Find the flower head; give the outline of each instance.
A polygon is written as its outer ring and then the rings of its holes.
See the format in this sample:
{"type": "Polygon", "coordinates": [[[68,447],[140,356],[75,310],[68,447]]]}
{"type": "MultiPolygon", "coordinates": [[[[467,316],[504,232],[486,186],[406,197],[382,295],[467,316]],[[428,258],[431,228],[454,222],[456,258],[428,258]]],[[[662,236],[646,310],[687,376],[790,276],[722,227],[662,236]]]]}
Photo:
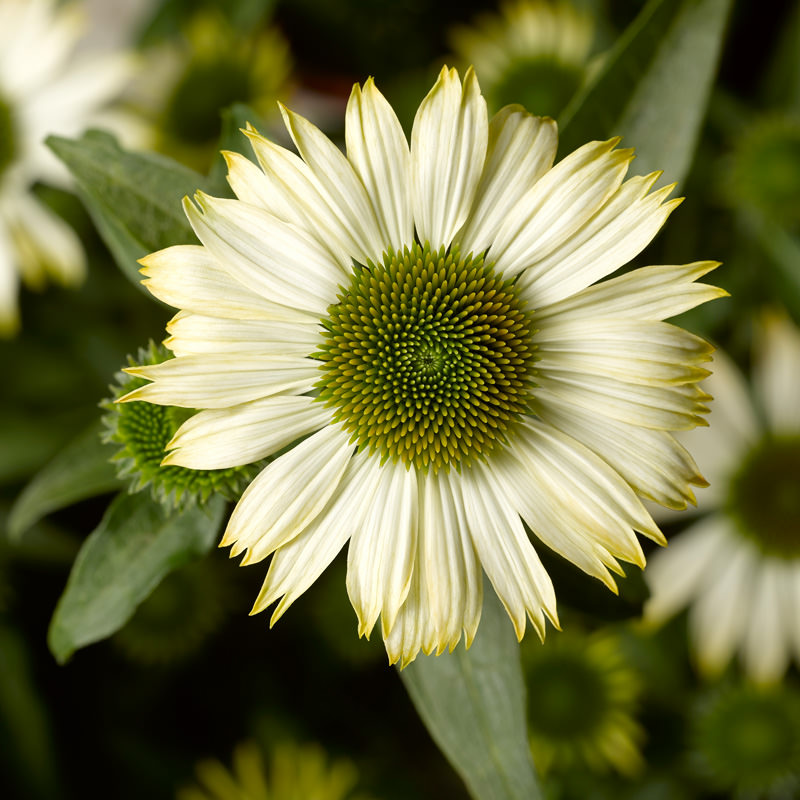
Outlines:
{"type": "Polygon", "coordinates": [[[690,632],[701,669],[712,674],[723,670],[738,649],[748,675],[762,683],[781,678],[792,656],[800,664],[800,640],[795,620],[800,594],[800,356],[800,333],[786,318],[773,314],[763,320],[753,379],[754,397],[734,364],[722,353],[706,386],[718,399],[712,427],[685,437],[685,443],[698,453],[699,462],[712,483],[698,498],[699,511],[710,511],[675,538],[668,550],[658,553],[644,574],[652,594],[645,610],[646,617],[658,623],[689,604],[690,632]]]}
{"type": "MultiPolygon", "coordinates": [[[[172,465],[162,465],[162,461],[177,430],[193,415],[183,408],[140,403],[119,404],[116,400],[146,383],[143,379],[121,372],[116,375],[116,384],[111,386],[113,396],[99,404],[108,412],[102,417],[104,426],[103,441],[120,446],[112,459],[115,464],[118,477],[127,482],[132,494],[150,486],[153,498],[167,507],[184,506],[197,502],[204,503],[214,494],[220,494],[230,500],[238,499],[247,483],[259,471],[256,465],[224,469],[198,470],[172,465]]],[[[151,342],[147,348],[140,348],[136,357],[128,357],[129,367],[159,364],[173,356],[163,345],[157,346],[151,342]]]]}
{"type": "Polygon", "coordinates": [[[543,115],[555,116],[561,112],[584,80],[594,32],[591,16],[579,10],[566,0],[510,0],[501,4],[500,14],[486,14],[478,18],[473,26],[458,26],[449,33],[452,46],[462,64],[472,64],[480,75],[490,107],[499,108],[509,103],[521,103],[543,115]]]}
{"type": "Polygon", "coordinates": [[[644,762],[638,748],[644,732],[634,718],[639,694],[639,679],[623,654],[618,636],[608,631],[599,631],[588,636],[568,632],[541,645],[535,642],[523,650],[523,663],[528,695],[530,741],[535,763],[540,770],[569,770],[579,766],[601,773],[611,767],[623,774],[631,775],[641,770],[644,762]]]}
{"type": "Polygon", "coordinates": [[[34,196],[30,189],[37,180],[58,186],[69,185],[63,168],[43,144],[46,134],[76,135],[91,121],[97,122],[100,109],[119,94],[133,73],[133,62],[126,54],[75,54],[83,26],[78,4],[59,5],[53,0],[0,0],[0,197],[0,336],[13,333],[18,325],[17,293],[20,275],[26,283],[38,289],[48,276],[67,286],[82,280],[85,269],[83,248],[73,230],[34,196]]]}
{"type": "Polygon", "coordinates": [[[259,165],[228,152],[229,179],[238,199],[222,200],[199,194],[184,207],[203,245],[169,247],[142,260],[150,292],[183,310],[171,324],[173,360],[128,371],[151,381],[124,398],[204,409],[178,430],[165,463],[207,469],[238,466],[286,449],[250,484],[230,519],[222,542],[249,565],[274,555],[254,613],[279,600],[273,623],[349,542],[347,588],[363,634],[369,635],[379,617],[390,660],[408,663],[420,650],[440,652],[474,636],[480,618],[484,570],[522,638],[528,618],[543,637],[546,618],[557,624],[555,592],[528,533],[613,588],[620,559],[644,565],[636,532],[664,541],[638,494],[678,508],[694,499],[689,484],[703,481],[690,457],[669,432],[701,423],[707,397],[695,384],[708,373],[709,344],[661,320],[722,293],[695,281],[715,264],[646,267],[598,284],[648,244],[679,201],[666,199],[672,187],[650,191],[659,174],[623,180],[633,154],[611,142],[591,142],[555,165],[556,123],[511,105],[490,119],[475,74],[444,69],[416,115],[409,147],[396,116],[371,79],[353,89],[346,116],[346,156],[307,120],[284,108],[284,119],[301,157],[248,130],[259,165]]]}

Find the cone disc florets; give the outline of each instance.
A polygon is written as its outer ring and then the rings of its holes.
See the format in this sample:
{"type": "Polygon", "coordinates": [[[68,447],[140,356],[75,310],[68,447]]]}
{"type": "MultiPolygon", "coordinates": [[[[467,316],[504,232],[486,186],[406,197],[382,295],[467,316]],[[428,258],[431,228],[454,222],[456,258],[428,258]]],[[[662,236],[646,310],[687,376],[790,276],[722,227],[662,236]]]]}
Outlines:
{"type": "Polygon", "coordinates": [[[526,409],[532,380],[534,356],[532,320],[513,286],[480,258],[416,244],[399,252],[387,251],[381,264],[355,268],[350,285],[343,289],[324,322],[324,342],[317,354],[323,374],[317,385],[319,399],[335,409],[333,418],[344,425],[359,446],[380,453],[381,460],[393,459],[423,470],[465,465],[505,441],[518,415],[526,409]]]}

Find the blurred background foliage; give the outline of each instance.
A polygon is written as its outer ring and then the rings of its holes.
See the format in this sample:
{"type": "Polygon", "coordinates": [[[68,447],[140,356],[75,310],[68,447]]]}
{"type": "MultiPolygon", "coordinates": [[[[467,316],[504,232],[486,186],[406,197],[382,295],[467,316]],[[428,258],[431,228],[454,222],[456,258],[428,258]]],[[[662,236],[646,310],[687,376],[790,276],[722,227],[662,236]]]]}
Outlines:
{"type": "MultiPolygon", "coordinates": [[[[258,794],[300,752],[323,783],[328,758],[339,776],[320,798],[372,797],[387,800],[466,799],[466,789],[431,740],[377,641],[357,640],[340,557],[275,629],[246,613],[263,577],[262,570],[241,570],[208,542],[209,554],[139,588],[136,613],[112,636],[77,652],[60,666],[48,648],[47,631],[79,548],[105,515],[116,478],[97,476],[98,497],[69,497],[49,516],[33,515],[23,536],[0,536],[0,795],[13,798],[174,797],[300,800],[300,795],[258,794]],[[291,746],[316,741],[329,755],[291,746]]],[[[557,588],[565,634],[552,633],[544,648],[530,635],[521,646],[532,744],[549,800],[669,800],[800,797],[800,677],[794,665],[777,687],[751,687],[735,663],[713,681],[697,677],[688,651],[685,614],[652,631],[638,621],[648,592],[639,570],[630,569],[617,598],[553,554],[542,554],[557,588]]],[[[352,84],[373,74],[406,126],[442,64],[480,59],[473,40],[497,26],[498,6],[485,0],[139,0],[100,0],[89,7],[94,37],[138,50],[145,66],[126,101],[149,125],[151,148],[184,163],[172,168],[177,198],[201,185],[218,194],[227,192],[217,147],[244,148],[238,129],[246,120],[283,142],[274,101],[286,101],[341,140],[344,106],[352,84]]],[[[637,264],[682,263],[708,258],[724,262],[712,279],[732,296],[689,313],[681,323],[724,347],[747,373],[755,320],[765,307],[783,306],[800,325],[800,3],[736,0],[730,13],[719,68],[688,172],[679,190],[688,198],[637,264]]],[[[140,347],[160,338],[172,312],[135,287],[134,258],[187,235],[179,206],[163,213],[144,241],[125,230],[97,232],[98,210],[116,199],[79,184],[86,206],[65,191],[37,185],[36,194],[75,228],[89,255],[89,277],[78,290],[22,291],[20,334],[0,343],[0,522],[3,528],[20,492],[78,432],[96,423],[115,374],[140,347]],[[126,276],[113,262],[133,264],[126,276]]],[[[532,65],[518,54],[515,75],[485,89],[490,102],[505,103],[512,88],[540,86],[531,96],[578,128],[569,102],[643,8],[642,0],[574,0],[584,26],[581,41],[532,65]]],[[[125,159],[100,135],[93,167],[105,176],[125,159]]],[[[161,163],[149,156],[130,165],[143,180],[161,163]]],[[[53,145],[64,160],[79,158],[65,141],[53,145]]],[[[64,660],[81,642],[51,644],[64,660]]],[[[637,130],[621,106],[618,117],[637,130]]],[[[669,105],[666,120],[680,115],[669,105]]],[[[683,523],[668,522],[668,535],[683,523]]]]}

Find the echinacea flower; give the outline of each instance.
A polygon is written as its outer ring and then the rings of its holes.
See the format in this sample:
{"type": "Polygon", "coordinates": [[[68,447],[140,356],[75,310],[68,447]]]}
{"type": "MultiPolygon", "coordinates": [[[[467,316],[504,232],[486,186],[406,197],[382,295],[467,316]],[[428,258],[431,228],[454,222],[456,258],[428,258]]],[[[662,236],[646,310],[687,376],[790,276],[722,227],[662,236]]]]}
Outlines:
{"type": "Polygon", "coordinates": [[[582,767],[601,774],[611,767],[622,774],[634,775],[645,765],[638,747],[645,733],[635,718],[640,688],[636,672],[624,654],[619,637],[609,629],[586,635],[569,631],[542,644],[535,642],[521,651],[528,696],[530,745],[537,768],[543,773],[553,770],[567,771],[582,767]]]}
{"type": "Polygon", "coordinates": [[[81,10],[77,4],[60,6],[53,0],[0,0],[0,335],[11,335],[18,327],[17,295],[20,276],[28,285],[39,288],[48,276],[65,285],[74,285],[84,277],[85,258],[82,246],[74,231],[36,198],[31,189],[37,181],[60,187],[69,186],[65,170],[43,144],[47,134],[76,135],[92,121],[97,122],[99,110],[120,93],[132,74],[133,63],[125,54],[75,53],[82,31],[81,10]]]}
{"type": "Polygon", "coordinates": [[[757,798],[765,800],[790,800],[797,797],[800,790],[800,695],[795,687],[787,684],[764,687],[743,684],[714,687],[703,695],[694,710],[690,733],[692,746],[689,762],[699,777],[721,796],[742,800],[757,798]]]}
{"type": "Polygon", "coordinates": [[[594,33],[592,17],[566,0],[510,0],[501,4],[498,14],[482,14],[472,26],[459,25],[448,32],[451,46],[461,62],[472,65],[481,77],[484,92],[488,98],[490,107],[499,108],[509,103],[521,103],[543,115],[557,116],[584,81],[594,33]]]}
{"type": "Polygon", "coordinates": [[[408,663],[420,651],[439,652],[475,635],[482,607],[482,569],[487,575],[522,638],[528,617],[541,637],[548,619],[557,624],[555,592],[528,533],[612,588],[620,559],[645,564],[635,531],[664,542],[638,494],[677,508],[694,499],[689,484],[703,482],[693,461],[669,432],[702,423],[706,396],[697,386],[712,348],[706,342],[661,320],[723,293],[695,281],[715,263],[646,267],[597,284],[645,248],[679,201],[666,199],[672,187],[650,191],[659,174],[624,180],[633,152],[616,148],[617,140],[589,143],[553,166],[557,140],[556,124],[512,105],[490,119],[475,74],[444,69],[417,112],[409,147],[396,116],[371,79],[352,90],[346,117],[346,156],[305,118],[283,108],[285,122],[301,157],[248,130],[259,165],[228,152],[229,180],[238,199],[217,199],[200,193],[184,208],[203,245],[170,247],[144,258],[146,283],[152,294],[182,310],[168,326],[174,360],[128,370],[152,381],[123,398],[204,409],[179,428],[164,463],[207,469],[234,467],[283,451],[253,480],[233,512],[222,542],[249,565],[274,554],[254,614],[279,599],[273,622],[307,589],[349,541],[347,589],[364,636],[379,619],[390,660],[408,663]]]}
{"type": "Polygon", "coordinates": [[[800,629],[797,614],[800,603],[800,332],[784,317],[773,315],[765,318],[756,353],[756,365],[753,377],[753,397],[736,366],[721,352],[713,374],[704,385],[717,398],[711,427],[685,436],[683,441],[698,454],[698,461],[712,485],[698,495],[698,510],[707,512],[673,540],[668,549],[655,555],[644,574],[652,595],[645,608],[645,619],[658,623],[689,605],[689,633],[701,670],[712,675],[724,669],[738,649],[747,674],[758,682],[779,681],[792,657],[800,664],[800,629]]]}

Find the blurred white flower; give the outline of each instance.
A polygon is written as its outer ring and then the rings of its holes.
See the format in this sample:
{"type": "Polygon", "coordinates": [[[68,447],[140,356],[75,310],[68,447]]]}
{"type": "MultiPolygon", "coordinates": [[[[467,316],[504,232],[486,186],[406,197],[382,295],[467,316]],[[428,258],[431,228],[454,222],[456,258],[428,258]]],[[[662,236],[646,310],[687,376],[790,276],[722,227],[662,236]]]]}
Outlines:
{"type": "Polygon", "coordinates": [[[710,427],[682,434],[681,442],[691,450],[711,487],[698,494],[698,510],[707,513],[670,542],[668,549],[654,554],[644,574],[652,593],[645,610],[645,618],[658,623],[689,605],[690,638],[701,669],[711,675],[724,669],[738,649],[745,671],[757,682],[780,680],[792,656],[800,664],[800,333],[784,316],[765,316],[757,343],[751,394],[741,373],[723,353],[716,353],[714,374],[704,382],[704,388],[715,397],[710,427]]]}
{"type": "Polygon", "coordinates": [[[59,5],[53,0],[0,0],[0,335],[12,334],[18,326],[18,286],[20,277],[32,287],[40,287],[48,276],[65,285],[75,285],[85,276],[85,255],[76,234],[62,219],[43,205],[31,191],[36,181],[63,188],[70,186],[67,172],[43,142],[48,134],[75,136],[90,124],[102,126],[119,120],[99,113],[108,102],[119,95],[133,73],[134,61],[128,54],[76,52],[84,27],[84,17],[78,4],[59,5]]]}

